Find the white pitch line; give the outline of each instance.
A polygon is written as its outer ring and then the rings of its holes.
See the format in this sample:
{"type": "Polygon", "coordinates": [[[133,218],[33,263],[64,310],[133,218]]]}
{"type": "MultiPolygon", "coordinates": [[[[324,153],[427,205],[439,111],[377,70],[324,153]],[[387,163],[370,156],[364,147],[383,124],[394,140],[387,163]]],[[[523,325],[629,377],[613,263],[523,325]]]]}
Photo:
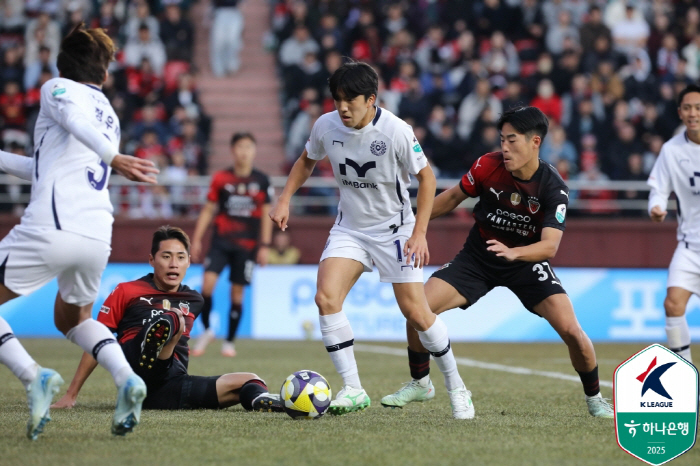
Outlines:
{"type": "MultiPolygon", "coordinates": [[[[522,367],[502,365],[503,364],[489,363],[461,357],[455,357],[456,361],[459,365],[523,375],[536,375],[551,378],[581,383],[579,377],[557,372],[535,370],[522,367]]],[[[407,354],[405,349],[401,349],[375,345],[358,344],[354,346],[357,351],[406,357],[407,354]]],[[[612,382],[601,380],[599,385],[605,387],[612,388],[612,382]]]]}

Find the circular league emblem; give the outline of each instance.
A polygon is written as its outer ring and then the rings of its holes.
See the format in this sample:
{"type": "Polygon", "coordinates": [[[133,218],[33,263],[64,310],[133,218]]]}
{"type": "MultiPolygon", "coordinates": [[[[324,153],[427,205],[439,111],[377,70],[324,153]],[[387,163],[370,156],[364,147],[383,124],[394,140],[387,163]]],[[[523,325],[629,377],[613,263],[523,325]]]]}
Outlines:
{"type": "Polygon", "coordinates": [[[375,141],[370,144],[370,149],[373,155],[377,156],[381,156],[382,155],[386,152],[387,148],[386,143],[382,141],[375,141]]]}

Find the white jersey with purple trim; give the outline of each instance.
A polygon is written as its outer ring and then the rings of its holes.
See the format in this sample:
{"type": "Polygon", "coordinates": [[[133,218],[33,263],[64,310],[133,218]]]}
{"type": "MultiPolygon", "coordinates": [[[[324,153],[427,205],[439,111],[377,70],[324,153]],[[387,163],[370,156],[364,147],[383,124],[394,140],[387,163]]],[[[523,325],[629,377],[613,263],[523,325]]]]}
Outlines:
{"type": "Polygon", "coordinates": [[[696,144],[689,139],[685,131],[676,135],[664,144],[651,172],[647,183],[651,186],[648,208],[649,212],[656,204],[666,211],[669,195],[675,191],[678,204],[678,221],[677,238],[679,242],[685,242],[687,248],[696,251],[700,251],[700,145],[696,144]]]}
{"type": "Polygon", "coordinates": [[[62,78],[53,78],[41,87],[41,106],[35,129],[35,144],[32,171],[32,189],[30,202],[21,220],[21,228],[34,229],[52,229],[65,230],[111,244],[113,209],[107,187],[111,169],[101,158],[102,154],[118,153],[120,138],[120,124],[111,104],[98,87],[62,78]],[[91,141],[93,148],[89,148],[82,141],[91,141]]]}
{"type": "Polygon", "coordinates": [[[336,224],[349,230],[371,235],[386,234],[403,225],[413,225],[415,221],[409,197],[410,174],[416,174],[427,165],[427,159],[414,135],[411,127],[386,109],[376,107],[376,114],[371,123],[360,129],[345,127],[336,111],[322,115],[313,126],[306,148],[309,159],[320,160],[328,156],[341,193],[336,224]]]}

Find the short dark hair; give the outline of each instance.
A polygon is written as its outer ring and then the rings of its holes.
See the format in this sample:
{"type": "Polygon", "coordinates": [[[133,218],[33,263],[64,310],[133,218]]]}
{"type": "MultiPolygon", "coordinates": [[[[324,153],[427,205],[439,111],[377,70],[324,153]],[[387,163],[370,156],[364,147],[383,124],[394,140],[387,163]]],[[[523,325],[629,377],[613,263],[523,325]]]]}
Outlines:
{"type": "Polygon", "coordinates": [[[692,93],[695,92],[700,93],[700,85],[694,84],[690,84],[684,88],[679,94],[678,99],[678,107],[680,108],[681,105],[684,98],[688,93],[692,93]]]}
{"type": "Polygon", "coordinates": [[[538,108],[530,106],[520,106],[508,110],[502,114],[497,123],[497,128],[501,131],[505,123],[510,123],[517,132],[525,135],[529,138],[533,135],[537,135],[544,139],[548,131],[548,120],[544,113],[538,108]]]}
{"type": "Polygon", "coordinates": [[[114,58],[116,48],[111,38],[101,28],[85,29],[84,23],[80,23],[62,40],[57,60],[57,65],[62,77],[79,82],[86,82],[101,85],[105,78],[105,74],[110,63],[114,58]]]}
{"type": "Polygon", "coordinates": [[[232,146],[236,144],[238,142],[243,139],[247,139],[251,140],[254,144],[256,144],[256,140],[252,133],[248,132],[237,132],[235,133],[234,133],[231,139],[230,145],[232,146]]]}
{"type": "Polygon", "coordinates": [[[340,94],[345,99],[351,100],[360,95],[364,96],[366,101],[372,95],[377,95],[379,78],[377,73],[368,63],[353,61],[345,63],[336,70],[329,79],[329,88],[333,99],[337,101],[341,99],[340,94]]]}
{"type": "Polygon", "coordinates": [[[173,239],[180,241],[183,245],[188,253],[189,255],[190,247],[190,241],[189,237],[181,228],[168,225],[165,225],[160,227],[154,232],[152,242],[151,251],[151,255],[155,257],[156,253],[158,252],[162,241],[173,239]]]}

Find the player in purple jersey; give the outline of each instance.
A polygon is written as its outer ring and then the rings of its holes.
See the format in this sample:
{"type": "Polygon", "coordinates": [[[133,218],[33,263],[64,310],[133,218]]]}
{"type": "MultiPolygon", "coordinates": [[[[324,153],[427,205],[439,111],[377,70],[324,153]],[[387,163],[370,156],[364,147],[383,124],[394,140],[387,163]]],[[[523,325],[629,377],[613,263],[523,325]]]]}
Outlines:
{"type": "MultiPolygon", "coordinates": [[[[458,185],[436,196],[430,219],[449,213],[468,197],[480,197],[472,213],[476,221],[463,248],[454,259],[432,275],[425,286],[426,297],[433,312],[437,314],[458,307],[465,309],[499,285],[509,288],[530,312],[546,319],[567,345],[572,363],[581,378],[590,414],[596,417],[613,418],[613,408],[600,394],[598,371],[594,347],[577,320],[571,302],[548,261],[556,255],[564,230],[569,191],[563,180],[551,165],[539,159],[539,149],[548,129],[548,120],[540,110],[534,107],[520,107],[503,113],[498,123],[502,152],[489,153],[478,159],[458,185]]],[[[429,354],[422,346],[413,328],[407,326],[409,363],[413,380],[395,393],[382,398],[382,405],[389,407],[401,407],[412,401],[424,401],[434,397],[434,389],[429,378],[429,354]]]]}

